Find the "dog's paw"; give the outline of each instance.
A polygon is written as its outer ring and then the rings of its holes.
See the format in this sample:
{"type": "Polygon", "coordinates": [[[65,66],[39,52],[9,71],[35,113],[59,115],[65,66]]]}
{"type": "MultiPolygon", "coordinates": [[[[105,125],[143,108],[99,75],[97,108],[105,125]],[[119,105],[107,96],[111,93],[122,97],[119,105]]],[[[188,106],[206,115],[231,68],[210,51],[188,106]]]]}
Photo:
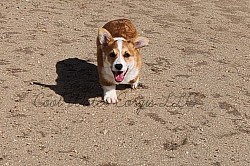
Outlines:
{"type": "Polygon", "coordinates": [[[132,90],[133,89],[137,89],[138,85],[138,83],[134,83],[132,84],[131,85],[132,90]]]}
{"type": "Polygon", "coordinates": [[[104,102],[109,103],[107,104],[116,103],[118,102],[117,94],[116,93],[115,86],[105,86],[103,87],[104,91],[104,102]]]}
{"type": "Polygon", "coordinates": [[[116,92],[111,92],[113,93],[109,93],[104,96],[104,102],[108,103],[109,104],[113,103],[117,103],[118,101],[117,97],[116,92]]]}
{"type": "Polygon", "coordinates": [[[131,88],[133,89],[137,89],[139,83],[139,79],[137,79],[137,81],[131,84],[131,88]]]}

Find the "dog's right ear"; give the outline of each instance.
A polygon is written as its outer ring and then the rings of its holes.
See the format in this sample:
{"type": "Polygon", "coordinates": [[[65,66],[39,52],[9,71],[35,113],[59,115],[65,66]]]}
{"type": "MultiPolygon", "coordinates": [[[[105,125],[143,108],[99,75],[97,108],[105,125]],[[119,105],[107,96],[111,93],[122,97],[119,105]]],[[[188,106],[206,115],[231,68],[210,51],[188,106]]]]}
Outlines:
{"type": "Polygon", "coordinates": [[[103,47],[107,46],[110,41],[114,39],[113,38],[111,34],[105,29],[104,28],[100,28],[98,32],[98,38],[102,46],[105,46],[103,47]]]}

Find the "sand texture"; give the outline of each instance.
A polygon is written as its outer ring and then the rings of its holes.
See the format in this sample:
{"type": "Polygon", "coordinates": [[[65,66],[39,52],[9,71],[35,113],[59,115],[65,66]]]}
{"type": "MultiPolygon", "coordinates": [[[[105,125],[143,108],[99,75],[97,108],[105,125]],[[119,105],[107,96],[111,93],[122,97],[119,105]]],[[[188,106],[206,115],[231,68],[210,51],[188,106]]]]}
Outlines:
{"type": "Polygon", "coordinates": [[[250,26],[250,0],[168,0],[109,0],[105,1],[91,0],[0,0],[0,152],[0,165],[7,166],[194,166],[245,166],[250,165],[250,26]],[[141,50],[143,63],[139,89],[134,90],[128,87],[120,86],[117,91],[120,102],[115,105],[107,105],[102,102],[102,90],[98,82],[96,62],[96,37],[99,28],[109,21],[117,18],[126,18],[133,21],[140,35],[149,38],[151,44],[141,50]]]}

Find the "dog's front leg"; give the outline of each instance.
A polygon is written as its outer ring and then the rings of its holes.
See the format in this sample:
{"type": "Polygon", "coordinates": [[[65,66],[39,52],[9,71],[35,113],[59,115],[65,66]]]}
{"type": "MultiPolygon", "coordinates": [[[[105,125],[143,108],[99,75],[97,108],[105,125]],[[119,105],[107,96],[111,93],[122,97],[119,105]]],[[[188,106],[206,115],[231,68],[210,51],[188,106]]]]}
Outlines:
{"type": "Polygon", "coordinates": [[[104,94],[104,102],[106,102],[110,104],[111,103],[117,103],[118,101],[116,93],[116,85],[112,85],[110,86],[103,86],[104,94]]]}
{"type": "Polygon", "coordinates": [[[139,82],[139,78],[138,77],[136,81],[131,83],[131,85],[132,89],[136,89],[138,86],[139,82]]]}

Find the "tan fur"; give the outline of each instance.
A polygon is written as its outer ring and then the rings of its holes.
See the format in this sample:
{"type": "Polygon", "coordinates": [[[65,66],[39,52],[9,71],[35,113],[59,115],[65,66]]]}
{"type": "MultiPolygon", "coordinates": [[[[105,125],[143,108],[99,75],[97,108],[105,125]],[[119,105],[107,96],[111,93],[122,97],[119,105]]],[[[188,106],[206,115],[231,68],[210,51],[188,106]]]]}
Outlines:
{"type": "Polygon", "coordinates": [[[120,83],[130,84],[132,88],[136,88],[138,84],[140,70],[142,65],[140,52],[140,48],[148,44],[148,39],[143,37],[138,37],[138,33],[135,27],[130,20],[124,19],[120,19],[118,20],[114,20],[107,23],[101,28],[99,30],[97,40],[96,42],[97,46],[97,58],[99,78],[100,83],[103,87],[105,86],[106,99],[108,103],[112,102],[113,103],[117,101],[115,92],[114,92],[106,86],[110,86],[118,84],[120,82],[116,82],[113,74],[114,70],[114,64],[122,58],[122,63],[127,65],[127,70],[122,71],[125,73],[123,82],[120,83]]]}
{"type": "Polygon", "coordinates": [[[119,20],[114,20],[107,23],[102,27],[111,33],[110,34],[114,37],[122,37],[128,40],[134,41],[138,36],[138,35],[137,31],[135,27],[131,21],[127,19],[117,19],[119,20]]]}
{"type": "MultiPolygon", "coordinates": [[[[138,33],[135,27],[130,20],[126,19],[121,19],[117,20],[114,20],[107,23],[103,26],[112,36],[113,37],[122,37],[126,39],[127,41],[123,43],[123,47],[127,48],[128,53],[135,58],[130,58],[124,60],[127,61],[135,60],[137,63],[137,67],[140,71],[141,65],[141,59],[139,49],[134,49],[133,47],[133,43],[138,36],[138,33]]],[[[101,52],[105,51],[104,54],[108,54],[112,51],[114,47],[114,43],[110,42],[106,49],[102,51],[101,45],[97,37],[97,59],[98,65],[99,77],[101,85],[106,85],[104,86],[113,85],[107,80],[105,80],[101,74],[101,67],[103,67],[103,62],[104,60],[103,53],[101,52]]],[[[111,58],[107,57],[109,62],[113,64],[114,59],[112,60],[111,58]]],[[[137,75],[137,77],[135,79],[139,77],[137,75]]],[[[133,82],[132,79],[131,82],[133,82]]]]}

